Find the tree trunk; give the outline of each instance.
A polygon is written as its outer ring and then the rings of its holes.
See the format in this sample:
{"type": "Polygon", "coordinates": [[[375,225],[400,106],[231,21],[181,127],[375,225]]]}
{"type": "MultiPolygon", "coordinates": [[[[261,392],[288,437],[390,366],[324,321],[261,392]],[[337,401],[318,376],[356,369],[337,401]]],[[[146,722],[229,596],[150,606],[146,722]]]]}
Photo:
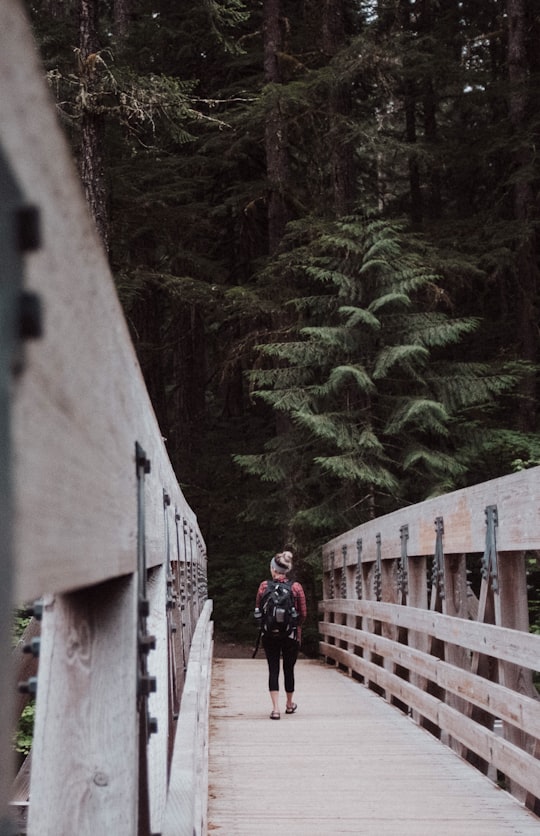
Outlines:
{"type": "Polygon", "coordinates": [[[131,10],[132,0],[114,0],[114,8],[113,12],[114,22],[114,31],[116,36],[121,40],[125,39],[128,33],[131,14],[131,10]]]}
{"type": "MultiPolygon", "coordinates": [[[[354,170],[354,156],[352,142],[347,139],[347,122],[351,114],[351,97],[348,83],[335,78],[330,95],[329,107],[330,113],[331,165],[335,212],[337,216],[348,214],[352,210],[356,193],[354,170]]],[[[323,50],[331,57],[335,56],[345,42],[344,7],[343,0],[325,0],[323,12],[323,50]]]]}
{"type": "MultiPolygon", "coordinates": [[[[283,236],[287,222],[290,218],[287,200],[287,195],[289,176],[289,160],[287,136],[287,124],[279,96],[275,95],[275,101],[266,118],[265,135],[266,164],[268,188],[268,248],[270,256],[275,253],[283,236]]],[[[283,49],[283,41],[280,8],[280,0],[265,0],[264,7],[264,67],[265,83],[277,85],[282,84],[282,79],[279,56],[283,49]]]]}
{"type": "MultiPolygon", "coordinates": [[[[441,202],[440,171],[437,156],[438,135],[437,118],[437,95],[432,74],[426,74],[423,79],[424,132],[426,144],[433,152],[432,158],[429,165],[428,182],[428,204],[429,218],[433,220],[438,219],[441,214],[441,202]]],[[[433,17],[432,0],[423,0],[421,5],[420,26],[420,35],[427,40],[433,37],[433,17]]],[[[436,55],[433,50],[433,59],[436,60],[436,55]]]]}
{"type": "MultiPolygon", "coordinates": [[[[509,113],[514,136],[513,154],[514,170],[514,216],[523,233],[517,245],[516,261],[517,281],[518,327],[520,338],[521,358],[532,363],[537,363],[538,346],[537,325],[538,252],[533,223],[535,219],[535,199],[530,173],[533,169],[534,148],[531,140],[527,135],[529,90],[528,86],[529,70],[527,48],[527,15],[526,0],[507,0],[508,40],[508,73],[510,85],[509,104],[509,113]]],[[[523,402],[518,412],[520,429],[533,432],[536,427],[536,376],[532,373],[526,377],[521,390],[523,402]]]]}
{"type": "MultiPolygon", "coordinates": [[[[414,225],[420,225],[423,217],[423,207],[421,187],[420,169],[416,150],[417,134],[417,81],[411,74],[411,69],[405,65],[405,76],[403,84],[405,126],[405,136],[407,144],[411,147],[408,158],[410,205],[410,212],[411,220],[414,225]]],[[[411,27],[410,0],[401,0],[398,19],[404,32],[410,32],[411,27]]]]}
{"type": "Polygon", "coordinates": [[[103,152],[104,117],[96,112],[92,104],[92,98],[96,77],[100,70],[96,57],[99,53],[98,30],[98,0],[80,0],[79,35],[79,65],[81,92],[86,104],[83,109],[81,119],[81,145],[79,159],[80,174],[88,205],[105,248],[108,252],[108,224],[103,152]]]}

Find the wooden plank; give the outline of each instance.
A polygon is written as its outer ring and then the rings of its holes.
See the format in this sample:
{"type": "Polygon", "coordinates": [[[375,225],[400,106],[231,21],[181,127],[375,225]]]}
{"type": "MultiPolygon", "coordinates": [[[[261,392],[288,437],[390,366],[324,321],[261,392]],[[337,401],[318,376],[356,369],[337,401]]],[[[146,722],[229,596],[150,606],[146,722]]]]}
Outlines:
{"type": "Polygon", "coordinates": [[[63,833],[84,836],[113,833],[117,836],[134,836],[137,832],[138,763],[136,678],[137,626],[136,585],[130,576],[78,592],[56,597],[45,609],[42,627],[42,637],[34,738],[28,828],[28,836],[56,836],[63,833]]]}
{"type": "Polygon", "coordinates": [[[428,500],[418,505],[406,507],[391,514],[379,517],[344,533],[325,544],[323,548],[323,570],[329,570],[329,553],[340,554],[343,547],[347,545],[351,560],[354,554],[353,546],[360,537],[363,542],[363,560],[370,562],[376,559],[376,536],[381,534],[383,560],[397,557],[400,553],[400,527],[407,524],[409,529],[408,555],[429,555],[434,553],[435,538],[433,521],[440,516],[444,519],[444,548],[447,553],[455,554],[476,552],[483,554],[486,534],[485,510],[488,505],[496,505],[498,510],[497,542],[499,550],[509,552],[540,548],[540,467],[535,467],[428,500]]]}
{"type": "Polygon", "coordinates": [[[518,747],[500,738],[495,734],[437,698],[419,691],[411,684],[393,674],[389,670],[374,665],[358,657],[351,659],[346,649],[326,646],[323,653],[350,667],[383,689],[407,704],[412,706],[424,716],[465,746],[479,755],[510,778],[518,781],[522,788],[536,794],[540,785],[540,762],[518,747]]]}
{"type": "MultiPolygon", "coordinates": [[[[461,698],[462,702],[466,700],[498,717],[540,739],[540,701],[493,682],[438,658],[405,645],[371,634],[360,631],[352,632],[350,628],[334,624],[324,623],[324,635],[353,643],[369,652],[388,658],[420,677],[424,682],[428,679],[447,691],[461,698]]],[[[417,681],[411,674],[410,680],[413,685],[417,681]]]]}
{"type": "Polygon", "coordinates": [[[405,628],[426,633],[443,641],[462,646],[489,656],[518,664],[531,670],[537,670],[540,662],[540,636],[522,631],[450,617],[435,612],[377,602],[336,600],[320,602],[319,607],[321,613],[352,613],[383,621],[388,621],[405,628]]]}
{"type": "Polygon", "coordinates": [[[153,466],[147,482],[147,558],[149,567],[163,561],[162,501],[164,487],[198,534],[196,518],[178,487],[131,342],[106,258],[89,215],[71,153],[58,120],[21,1],[3,0],[0,10],[0,140],[28,200],[40,209],[43,246],[27,258],[27,286],[41,296],[45,313],[44,338],[27,346],[27,369],[16,386],[13,410],[15,476],[15,550],[17,561],[16,600],[27,601],[46,593],[67,591],[134,571],[136,558],[137,512],[134,454],[137,440],[145,450],[153,466]],[[74,514],[74,502],[81,511],[74,514]]]}
{"type": "Polygon", "coordinates": [[[392,706],[347,676],[314,661],[300,660],[297,665],[297,712],[274,723],[268,720],[270,705],[267,692],[267,667],[264,659],[214,659],[211,705],[211,721],[208,832],[249,836],[272,836],[281,831],[300,836],[349,833],[358,836],[434,836],[527,836],[538,833],[538,819],[392,706]]]}
{"type": "Polygon", "coordinates": [[[200,836],[203,832],[206,815],[207,786],[206,751],[208,736],[208,712],[207,693],[210,670],[210,656],[212,649],[210,616],[212,611],[212,601],[207,601],[199,618],[193,637],[177,728],[170,774],[168,796],[161,836],[200,836]]]}

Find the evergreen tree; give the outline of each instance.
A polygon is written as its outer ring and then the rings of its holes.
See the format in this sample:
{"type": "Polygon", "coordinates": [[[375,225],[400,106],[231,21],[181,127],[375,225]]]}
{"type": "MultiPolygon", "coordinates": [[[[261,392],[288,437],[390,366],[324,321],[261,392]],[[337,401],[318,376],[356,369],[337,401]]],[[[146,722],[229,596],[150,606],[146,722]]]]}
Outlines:
{"type": "Polygon", "coordinates": [[[387,222],[353,216],[330,222],[312,220],[295,223],[289,235],[287,250],[269,267],[266,279],[282,283],[285,275],[291,288],[304,288],[304,296],[291,296],[285,305],[298,313],[295,326],[272,335],[272,341],[260,346],[261,362],[252,374],[257,396],[290,418],[290,429],[269,442],[264,455],[238,456],[236,462],[264,480],[278,485],[278,495],[286,495],[285,485],[294,483],[304,502],[300,509],[282,507],[297,537],[305,543],[316,532],[336,532],[392,509],[459,486],[487,443],[494,443],[497,431],[484,428],[481,436],[475,431],[478,421],[497,395],[516,385],[519,370],[451,359],[447,353],[479,326],[475,318],[450,317],[445,309],[446,299],[428,265],[435,259],[426,244],[387,222]]]}

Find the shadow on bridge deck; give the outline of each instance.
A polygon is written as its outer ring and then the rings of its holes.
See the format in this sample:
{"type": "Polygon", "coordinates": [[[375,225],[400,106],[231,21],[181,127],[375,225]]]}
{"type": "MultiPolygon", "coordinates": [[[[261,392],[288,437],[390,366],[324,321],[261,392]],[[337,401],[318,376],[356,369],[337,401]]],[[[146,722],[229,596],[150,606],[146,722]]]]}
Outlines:
{"type": "Polygon", "coordinates": [[[540,821],[516,801],[396,709],[357,682],[317,661],[298,661],[295,699],[299,707],[296,715],[285,716],[283,703],[281,720],[272,722],[268,719],[271,706],[267,691],[267,667],[263,657],[255,659],[214,659],[210,714],[208,833],[212,834],[262,836],[279,833],[291,836],[332,836],[343,833],[377,836],[503,836],[540,833],[540,821]]]}

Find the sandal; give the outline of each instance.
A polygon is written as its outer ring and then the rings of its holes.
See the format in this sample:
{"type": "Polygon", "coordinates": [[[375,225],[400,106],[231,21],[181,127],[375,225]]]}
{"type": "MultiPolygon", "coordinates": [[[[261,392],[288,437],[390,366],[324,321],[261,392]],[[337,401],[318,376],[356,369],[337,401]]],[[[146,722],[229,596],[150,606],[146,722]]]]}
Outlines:
{"type": "Polygon", "coordinates": [[[277,711],[272,711],[270,715],[270,719],[275,720],[279,720],[280,718],[280,713],[277,711]]]}
{"type": "Polygon", "coordinates": [[[296,703],[293,703],[291,707],[286,707],[286,714],[292,714],[296,711],[298,706],[297,705],[296,703]]]}

